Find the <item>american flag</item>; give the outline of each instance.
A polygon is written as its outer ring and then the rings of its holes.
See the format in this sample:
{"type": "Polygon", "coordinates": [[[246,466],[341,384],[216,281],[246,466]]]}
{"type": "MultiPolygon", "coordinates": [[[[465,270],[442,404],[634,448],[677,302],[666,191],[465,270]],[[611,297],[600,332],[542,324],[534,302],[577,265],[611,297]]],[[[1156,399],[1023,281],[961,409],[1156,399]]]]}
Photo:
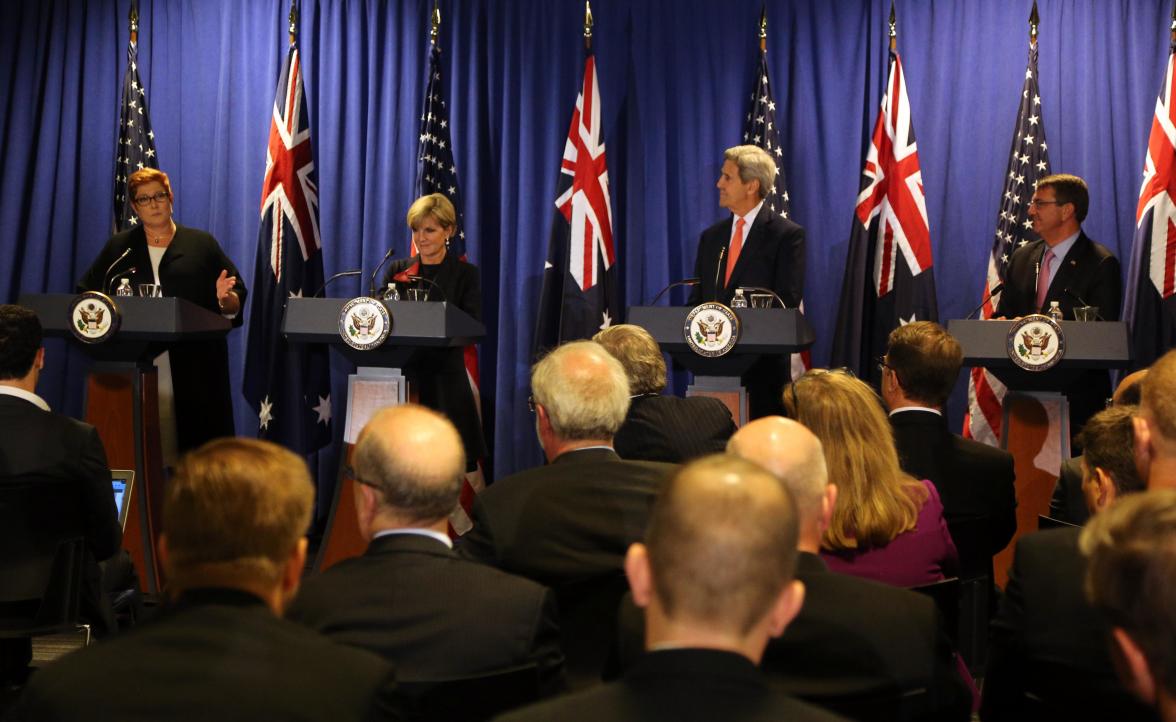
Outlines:
{"type": "MultiPolygon", "coordinates": [[[[452,202],[456,211],[456,229],[450,241],[449,251],[464,260],[466,256],[466,242],[456,165],[454,161],[450,130],[449,115],[442,82],[440,47],[434,42],[431,52],[418,147],[418,168],[417,183],[420,196],[440,192],[452,202]]],[[[460,507],[449,518],[455,534],[463,534],[472,528],[470,513],[475,495],[484,489],[483,460],[478,459],[476,471],[467,473],[460,498],[460,507]]],[[[464,362],[480,421],[481,413],[478,355],[477,347],[471,344],[464,348],[464,362]]]]}
{"type": "MultiPolygon", "coordinates": [[[[1037,65],[1038,51],[1036,42],[1031,42],[1029,55],[1006,173],[992,251],[988,259],[980,318],[992,318],[999,301],[999,293],[989,298],[990,290],[1003,281],[1010,258],[1016,249],[1038,239],[1027,213],[1038,179],[1051,174],[1039,93],[1037,65]]],[[[965,418],[964,436],[992,445],[999,445],[1001,430],[1001,409],[1006,387],[984,368],[976,367],[971,370],[969,386],[969,409],[965,418]]]]}
{"type": "Polygon", "coordinates": [[[586,59],[582,88],[577,98],[564,151],[555,204],[557,208],[544,271],[536,338],[536,351],[554,347],[566,341],[591,337],[599,330],[609,327],[619,316],[615,244],[613,234],[605,145],[602,137],[600,96],[593,53],[589,52],[586,59]]]}
{"type": "MultiPolygon", "coordinates": [[[[756,81],[750,99],[750,108],[745,120],[743,143],[757,146],[769,153],[777,164],[777,173],[772,191],[766,196],[764,203],[768,210],[790,219],[790,200],[782,164],[783,156],[775,113],[776,105],[771,91],[766,52],[766,48],[760,50],[756,81]]],[[[791,375],[794,380],[811,367],[810,355],[808,351],[791,355],[791,375]]],[[[803,312],[803,300],[800,307],[803,312]]]]}
{"type": "Polygon", "coordinates": [[[833,346],[833,363],[849,368],[860,377],[879,381],[874,359],[884,351],[890,330],[915,320],[938,320],[937,305],[932,265],[930,234],[910,106],[900,56],[891,50],[888,81],[863,170],[862,188],[857,200],[833,346]]]}
{"type": "Polygon", "coordinates": [[[137,14],[132,11],[130,28],[131,36],[127,49],[127,63],[123,80],[120,110],[119,134],[116,151],[114,206],[114,222],[116,231],[125,230],[139,222],[132,209],[132,203],[128,193],[128,178],[136,170],[159,167],[147,107],[145,92],[139,77],[137,62],[137,14]]]}
{"type": "Polygon", "coordinates": [[[1145,368],[1176,345],[1176,99],[1176,76],[1174,72],[1174,43],[1170,48],[1165,76],[1158,96],[1145,159],[1144,176],[1138,202],[1136,226],[1129,270],[1124,316],[1131,330],[1136,368],[1145,368]]]}
{"type": "Polygon", "coordinates": [[[323,265],[318,216],[318,195],[309,121],[297,45],[292,42],[280,72],[272,115],[261,201],[259,232],[245,370],[244,393],[259,417],[258,436],[278,442],[305,455],[330,442],[331,405],[328,352],[324,346],[290,345],[280,330],[287,298],[313,296],[323,284],[323,265]]]}

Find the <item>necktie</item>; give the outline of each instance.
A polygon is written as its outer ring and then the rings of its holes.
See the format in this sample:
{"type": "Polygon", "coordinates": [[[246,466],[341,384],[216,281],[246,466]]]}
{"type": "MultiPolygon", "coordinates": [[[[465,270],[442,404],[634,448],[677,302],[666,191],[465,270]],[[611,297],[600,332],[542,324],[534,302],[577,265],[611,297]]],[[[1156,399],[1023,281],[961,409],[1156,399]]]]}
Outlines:
{"type": "Polygon", "coordinates": [[[736,219],[735,232],[731,240],[729,252],[727,258],[724,286],[728,285],[734,268],[736,264],[741,250],[743,239],[743,229],[746,221],[743,218],[736,219]]]}
{"type": "Polygon", "coordinates": [[[1046,251],[1038,275],[1037,282],[1036,307],[1039,311],[1044,305],[1050,281],[1050,270],[1054,257],[1052,249],[1046,251]]]}

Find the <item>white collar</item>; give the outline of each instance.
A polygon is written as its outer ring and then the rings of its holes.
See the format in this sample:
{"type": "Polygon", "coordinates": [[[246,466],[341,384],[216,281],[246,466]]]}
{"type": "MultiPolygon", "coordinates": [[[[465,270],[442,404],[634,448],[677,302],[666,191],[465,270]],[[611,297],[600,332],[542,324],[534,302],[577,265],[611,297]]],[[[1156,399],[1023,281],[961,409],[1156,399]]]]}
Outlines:
{"type": "Polygon", "coordinates": [[[905,406],[893,410],[889,412],[889,416],[893,416],[900,413],[918,411],[932,413],[943,417],[943,412],[939,409],[929,407],[915,406],[905,406]]]}
{"type": "Polygon", "coordinates": [[[453,544],[448,535],[430,529],[420,528],[397,528],[395,529],[388,529],[377,532],[373,535],[373,540],[386,536],[399,535],[416,535],[430,537],[444,544],[452,550],[453,544]]]}
{"type": "Polygon", "coordinates": [[[0,395],[7,395],[19,398],[33,404],[46,412],[51,411],[50,407],[44,399],[37,395],[16,387],[0,383],[0,395]]]}

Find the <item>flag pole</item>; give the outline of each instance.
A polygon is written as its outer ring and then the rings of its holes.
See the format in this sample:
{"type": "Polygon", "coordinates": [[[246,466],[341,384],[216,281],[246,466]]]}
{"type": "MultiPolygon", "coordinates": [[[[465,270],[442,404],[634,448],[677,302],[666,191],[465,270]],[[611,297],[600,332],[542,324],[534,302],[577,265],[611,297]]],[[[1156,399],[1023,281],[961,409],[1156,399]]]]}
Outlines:
{"type": "Polygon", "coordinates": [[[592,29],[594,22],[590,4],[590,0],[585,0],[584,38],[585,46],[585,50],[591,50],[592,33],[592,29]]]}
{"type": "Polygon", "coordinates": [[[289,24],[288,29],[288,35],[289,45],[293,46],[295,43],[298,17],[297,4],[297,0],[291,0],[290,11],[288,17],[289,24]]]}
{"type": "Polygon", "coordinates": [[[1038,33],[1039,19],[1038,8],[1036,0],[1034,0],[1029,18],[1029,36],[1031,48],[1036,46],[1038,33]]]}
{"type": "Polygon", "coordinates": [[[1172,43],[1176,43],[1176,2],[1174,2],[1170,25],[1170,32],[1171,30],[1170,38],[1172,43]]]}
{"type": "Polygon", "coordinates": [[[438,47],[438,41],[439,29],[441,22],[441,14],[439,8],[439,0],[434,0],[433,9],[431,16],[430,42],[433,47],[438,47]]]}
{"type": "Polygon", "coordinates": [[[891,53],[896,52],[897,44],[897,40],[896,17],[894,0],[891,0],[891,3],[888,22],[889,28],[889,47],[891,53]]]}
{"type": "Polygon", "coordinates": [[[131,5],[128,18],[129,22],[130,42],[133,44],[137,44],[138,29],[138,21],[137,2],[132,2],[131,5]]]}
{"type": "Polygon", "coordinates": [[[766,52],[767,30],[766,1],[761,7],[761,16],[759,24],[759,41],[761,54],[766,52]]]}

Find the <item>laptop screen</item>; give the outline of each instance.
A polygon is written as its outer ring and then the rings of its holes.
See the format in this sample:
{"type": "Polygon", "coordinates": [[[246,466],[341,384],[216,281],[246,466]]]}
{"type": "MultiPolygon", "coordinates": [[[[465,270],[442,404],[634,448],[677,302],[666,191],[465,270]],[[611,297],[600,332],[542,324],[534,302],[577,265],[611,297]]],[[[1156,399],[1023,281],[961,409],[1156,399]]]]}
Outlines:
{"type": "Polygon", "coordinates": [[[132,492],[135,472],[131,470],[123,470],[111,469],[112,488],[120,525],[125,530],[129,507],[129,503],[132,492]]]}

